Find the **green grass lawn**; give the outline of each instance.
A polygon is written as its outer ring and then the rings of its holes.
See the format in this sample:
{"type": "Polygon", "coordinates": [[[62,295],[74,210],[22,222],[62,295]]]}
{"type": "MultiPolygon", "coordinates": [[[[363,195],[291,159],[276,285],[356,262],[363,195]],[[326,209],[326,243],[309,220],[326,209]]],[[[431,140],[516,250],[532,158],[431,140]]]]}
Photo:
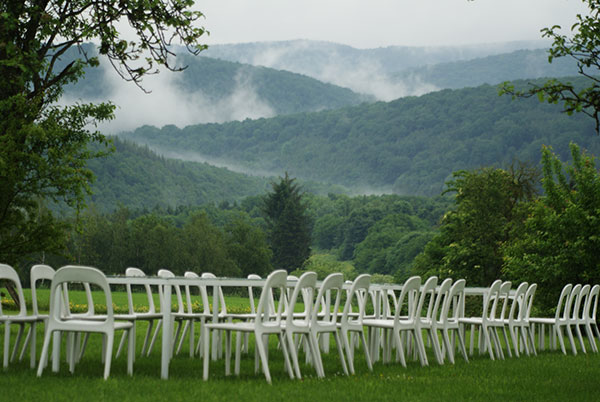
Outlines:
{"type": "MultiPolygon", "coordinates": [[[[477,350],[468,364],[458,355],[456,364],[439,366],[430,351],[430,367],[420,367],[419,362],[410,360],[406,369],[398,363],[387,364],[375,363],[373,372],[369,372],[360,349],[355,356],[356,375],[347,377],[343,374],[333,339],[330,354],[323,354],[326,379],[318,379],[311,366],[305,364],[301,353],[302,380],[290,380],[283,366],[283,357],[273,337],[270,347],[269,364],[273,380],[272,386],[267,384],[263,375],[254,373],[254,354],[252,346],[250,353],[242,358],[241,377],[225,377],[223,360],[211,362],[209,382],[202,381],[202,360],[197,357],[190,359],[186,342],[181,354],[174,357],[170,365],[170,379],[160,380],[160,344],[155,348],[150,357],[139,357],[146,323],[138,323],[137,350],[133,379],[126,375],[126,357],[122,355],[113,361],[110,378],[106,381],[102,380],[103,366],[100,359],[100,336],[93,334],[86,354],[72,376],[63,360],[60,373],[54,375],[48,367],[39,379],[29,367],[28,355],[23,362],[12,363],[0,376],[0,400],[15,401],[27,400],[88,401],[207,400],[227,401],[248,400],[350,400],[411,400],[597,400],[600,389],[600,355],[591,353],[565,356],[558,352],[546,350],[533,357],[509,358],[503,361],[491,361],[487,355],[478,356],[477,350]]],[[[38,356],[41,349],[43,334],[41,329],[38,336],[38,356]]],[[[116,295],[115,302],[122,296],[116,295]]],[[[239,298],[241,304],[245,298],[239,298]]]]}

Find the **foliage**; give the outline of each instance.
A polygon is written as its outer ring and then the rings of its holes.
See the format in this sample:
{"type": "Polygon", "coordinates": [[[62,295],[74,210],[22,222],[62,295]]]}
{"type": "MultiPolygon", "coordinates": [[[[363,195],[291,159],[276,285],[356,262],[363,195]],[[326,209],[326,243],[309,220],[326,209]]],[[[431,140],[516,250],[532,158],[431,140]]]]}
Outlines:
{"type": "Polygon", "coordinates": [[[175,208],[182,205],[203,205],[208,203],[239,200],[250,195],[262,194],[268,187],[267,179],[249,176],[201,163],[179,161],[162,157],[148,149],[113,137],[115,152],[105,157],[89,161],[88,166],[97,178],[92,187],[94,194],[88,199],[100,212],[111,212],[121,204],[133,210],[142,209],[151,209],[157,206],[163,208],[175,208]]]}
{"type": "Polygon", "coordinates": [[[307,259],[302,267],[290,273],[294,275],[299,276],[308,271],[316,272],[317,274],[318,280],[322,280],[332,273],[342,273],[345,280],[354,280],[357,275],[353,265],[349,262],[338,261],[335,255],[329,254],[313,254],[307,259]]]}
{"type": "Polygon", "coordinates": [[[549,50],[548,60],[551,64],[554,59],[567,57],[576,61],[579,75],[585,78],[585,85],[581,88],[571,82],[555,79],[551,79],[542,85],[533,85],[528,91],[515,91],[514,85],[505,83],[501,92],[520,97],[538,96],[539,100],[554,103],[563,102],[563,111],[570,115],[574,112],[581,112],[595,119],[596,131],[600,135],[600,79],[598,75],[600,71],[600,3],[596,0],[581,0],[589,7],[589,14],[576,16],[577,21],[571,28],[573,35],[569,37],[561,33],[561,27],[557,25],[542,29],[542,36],[553,40],[552,46],[549,50]]]}
{"type": "MultiPolygon", "coordinates": [[[[212,222],[206,211],[199,209],[187,212],[181,220],[176,216],[158,212],[146,213],[135,216],[126,209],[120,209],[109,215],[100,215],[92,209],[82,214],[80,227],[80,231],[73,233],[67,250],[72,260],[80,264],[95,266],[109,274],[121,274],[126,267],[131,266],[139,267],[149,274],[153,274],[163,267],[179,275],[183,275],[188,270],[198,272],[211,272],[219,276],[238,276],[256,273],[263,275],[271,270],[270,265],[271,252],[267,244],[264,232],[244,213],[239,211],[234,215],[225,218],[224,226],[219,226],[212,222]]],[[[62,258],[54,258],[47,261],[53,265],[59,266],[66,262],[62,258]]]]}
{"type": "Polygon", "coordinates": [[[456,208],[445,215],[439,233],[426,246],[424,252],[416,258],[413,267],[413,272],[424,276],[437,275],[441,278],[450,277],[466,279],[470,286],[487,286],[500,277],[503,260],[501,246],[510,239],[510,230],[513,225],[519,225],[524,218],[520,205],[534,199],[537,173],[534,169],[522,165],[508,170],[489,168],[483,168],[473,171],[459,171],[454,174],[454,179],[448,183],[449,191],[456,192],[456,208]]]}
{"type": "MultiPolygon", "coordinates": [[[[80,79],[86,66],[98,66],[98,58],[84,53],[82,58],[61,65],[61,59],[70,48],[79,47],[85,41],[96,40],[100,42],[100,53],[108,58],[122,77],[139,84],[145,74],[153,72],[155,63],[172,69],[169,46],[175,38],[187,46],[195,46],[205,31],[194,24],[203,14],[191,10],[192,0],[97,1],[75,0],[24,0],[0,2],[0,192],[0,261],[13,262],[25,253],[47,250],[58,251],[64,241],[60,227],[56,226],[50,212],[40,207],[40,203],[62,202],[79,210],[84,204],[92,174],[86,167],[86,160],[104,153],[88,151],[87,144],[95,142],[106,145],[107,139],[98,132],[90,132],[87,127],[112,117],[112,104],[79,104],[61,107],[57,104],[64,86],[80,79]],[[127,21],[135,33],[135,39],[126,41],[117,24],[127,21]]],[[[191,51],[197,54],[201,47],[191,51]]]]}
{"type": "Polygon", "coordinates": [[[592,122],[582,116],[569,117],[559,113],[560,106],[540,103],[533,99],[513,103],[509,97],[498,97],[496,88],[488,85],[482,87],[440,91],[419,97],[408,97],[385,103],[381,102],[336,110],[220,124],[194,125],[181,129],[171,126],[161,128],[143,127],[123,135],[131,140],[163,149],[192,151],[256,171],[285,172],[304,180],[315,180],[344,185],[360,194],[376,192],[432,196],[440,195],[453,171],[489,166],[508,166],[516,159],[535,164],[539,162],[541,144],[551,145],[562,158],[568,156],[568,142],[573,141],[595,153],[600,153],[600,143],[590,135],[594,129],[592,122]]]}
{"type": "Polygon", "coordinates": [[[311,223],[300,187],[287,174],[277,183],[272,183],[272,192],[267,194],[264,199],[263,211],[267,226],[269,242],[273,251],[273,264],[276,269],[285,269],[289,272],[301,266],[310,255],[311,233],[311,223]]]}
{"type": "Polygon", "coordinates": [[[600,262],[597,257],[600,245],[600,174],[596,166],[595,158],[581,151],[578,146],[571,144],[572,164],[564,163],[546,146],[543,151],[543,182],[545,196],[531,203],[527,209],[528,214],[523,226],[513,228],[512,240],[504,246],[504,270],[510,277],[537,283],[542,291],[536,297],[545,308],[555,307],[562,287],[568,283],[600,283],[600,262]]]}

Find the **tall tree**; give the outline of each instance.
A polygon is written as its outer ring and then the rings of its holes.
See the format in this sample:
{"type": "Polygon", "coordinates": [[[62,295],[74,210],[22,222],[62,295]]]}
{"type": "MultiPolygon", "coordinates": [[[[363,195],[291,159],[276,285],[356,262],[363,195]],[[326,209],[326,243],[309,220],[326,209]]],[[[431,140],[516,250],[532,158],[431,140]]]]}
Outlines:
{"type": "Polygon", "coordinates": [[[504,83],[501,93],[511,94],[515,97],[526,97],[537,96],[540,100],[550,103],[563,102],[564,112],[570,115],[575,112],[581,112],[593,118],[596,124],[596,132],[600,135],[600,2],[596,0],[581,0],[589,7],[589,15],[576,15],[577,22],[571,28],[572,36],[568,36],[561,33],[561,26],[557,25],[542,29],[542,36],[553,40],[553,44],[549,50],[548,60],[550,64],[555,58],[568,57],[576,61],[579,75],[586,78],[586,84],[581,87],[576,87],[573,83],[552,78],[542,85],[533,85],[527,90],[517,90],[511,83],[504,83]]]}
{"type": "Polygon", "coordinates": [[[584,153],[575,145],[571,143],[572,164],[564,163],[548,148],[543,148],[543,184],[545,196],[529,204],[525,223],[514,228],[510,241],[504,246],[504,270],[508,276],[536,283],[545,291],[535,297],[548,309],[554,306],[563,286],[568,283],[600,283],[600,261],[597,254],[600,249],[600,174],[594,157],[584,153]]]}
{"type": "Polygon", "coordinates": [[[268,227],[269,240],[273,253],[273,266],[278,269],[285,269],[289,272],[301,267],[311,254],[311,223],[300,187],[295,183],[295,179],[289,177],[287,173],[278,183],[272,183],[272,191],[264,198],[263,211],[268,227]]]}
{"type": "Polygon", "coordinates": [[[415,273],[426,275],[438,275],[442,277],[457,277],[464,278],[472,285],[488,286],[494,280],[501,277],[503,260],[501,246],[509,240],[511,227],[523,221],[524,217],[521,208],[521,204],[534,198],[537,179],[537,170],[524,166],[507,170],[492,168],[484,168],[473,171],[461,171],[454,173],[454,180],[448,183],[450,191],[456,192],[456,209],[447,213],[443,219],[440,231],[427,245],[424,252],[417,256],[412,268],[415,273]]]}
{"type": "Polygon", "coordinates": [[[87,146],[90,142],[109,143],[101,133],[86,128],[113,117],[114,106],[109,103],[61,106],[57,104],[64,86],[81,78],[85,68],[99,66],[99,57],[85,53],[82,43],[92,41],[99,43],[99,53],[107,58],[123,78],[139,85],[146,74],[157,72],[157,64],[173,70],[171,45],[174,41],[184,44],[194,54],[205,48],[197,42],[206,31],[196,24],[203,14],[191,10],[194,0],[2,0],[0,4],[0,260],[13,263],[26,253],[62,247],[63,232],[50,212],[42,206],[47,202],[62,202],[79,210],[83,205],[93,175],[86,167],[86,160],[105,152],[91,152],[87,146]],[[78,48],[81,53],[79,58],[67,61],[66,54],[71,48],[78,48]],[[126,40],[123,26],[127,22],[135,38],[126,40]]]}

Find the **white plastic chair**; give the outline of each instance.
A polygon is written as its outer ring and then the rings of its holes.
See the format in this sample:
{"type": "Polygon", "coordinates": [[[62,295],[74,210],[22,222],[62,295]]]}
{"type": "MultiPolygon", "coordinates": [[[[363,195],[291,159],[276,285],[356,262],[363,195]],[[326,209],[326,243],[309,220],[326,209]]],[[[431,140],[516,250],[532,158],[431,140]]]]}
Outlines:
{"type": "MultiPolygon", "coordinates": [[[[298,278],[288,302],[286,318],[282,323],[282,327],[284,331],[288,349],[296,376],[300,380],[301,374],[299,367],[297,345],[294,339],[294,335],[301,334],[305,336],[305,343],[312,356],[312,361],[316,362],[318,358],[317,351],[319,347],[316,336],[310,332],[311,314],[313,311],[313,298],[317,280],[317,274],[314,272],[306,272],[298,278]],[[294,316],[294,309],[299,296],[301,296],[307,313],[299,316],[294,316]]],[[[315,363],[315,368],[319,374],[318,366],[315,363]]]]}
{"type": "Polygon", "coordinates": [[[28,346],[30,347],[30,367],[35,368],[37,361],[37,354],[36,350],[37,340],[37,323],[44,323],[48,318],[48,314],[39,314],[37,291],[37,285],[39,281],[44,280],[51,281],[56,271],[48,265],[38,264],[33,266],[30,271],[30,282],[32,302],[32,313],[37,319],[32,322],[24,342],[19,359],[20,361],[24,356],[25,351],[28,346]]]}
{"type": "Polygon", "coordinates": [[[581,323],[584,327],[593,352],[598,353],[598,347],[595,340],[595,335],[600,338],[600,332],[598,332],[598,328],[596,322],[596,316],[599,293],[600,293],[600,285],[594,285],[590,291],[583,308],[582,319],[581,323]]]}
{"type": "Polygon", "coordinates": [[[350,374],[354,374],[354,346],[350,341],[349,337],[351,333],[359,335],[363,345],[366,363],[370,371],[373,371],[369,350],[364,331],[363,319],[365,312],[367,297],[359,298],[359,293],[367,294],[369,290],[371,276],[367,274],[361,274],[353,281],[349,291],[347,297],[340,321],[337,326],[342,339],[350,374]],[[354,317],[351,315],[354,298],[358,303],[358,315],[354,317]]]}
{"type": "Polygon", "coordinates": [[[500,357],[500,347],[496,332],[492,328],[492,323],[494,319],[497,306],[500,296],[500,288],[502,284],[502,280],[495,280],[492,284],[484,296],[482,313],[481,317],[460,317],[458,322],[462,325],[471,325],[470,344],[470,354],[473,355],[473,347],[475,331],[476,326],[481,328],[480,332],[479,349],[480,354],[487,350],[491,359],[494,360],[494,353],[492,345],[492,341],[494,342],[497,352],[500,357]]]}
{"type": "MultiPolygon", "coordinates": [[[[337,329],[337,323],[344,282],[342,273],[332,273],[325,278],[320,286],[313,306],[313,310],[311,314],[310,329],[309,337],[318,342],[319,340],[334,334],[339,357],[344,373],[349,374],[344,355],[344,351],[343,344],[337,329]],[[334,296],[334,301],[331,306],[331,296],[334,296]]],[[[316,348],[314,365],[319,377],[324,377],[325,375],[323,364],[321,357],[320,348],[316,348]]]]}
{"type": "Polygon", "coordinates": [[[447,278],[442,283],[437,290],[433,304],[430,303],[426,316],[419,318],[419,325],[422,330],[428,331],[430,343],[431,342],[436,359],[440,365],[444,362],[442,351],[437,332],[438,328],[438,322],[442,322],[445,321],[444,317],[440,315],[444,302],[449,296],[449,292],[452,285],[452,278],[447,278]]]}
{"type": "Polygon", "coordinates": [[[11,266],[4,264],[0,264],[0,280],[10,281],[14,284],[17,295],[19,306],[19,312],[14,315],[10,314],[8,315],[3,313],[1,303],[0,304],[0,324],[4,324],[5,328],[4,337],[3,369],[7,369],[9,362],[9,356],[11,363],[15,359],[21,340],[24,328],[26,324],[33,325],[37,320],[36,315],[28,315],[21,284],[18,274],[11,266]],[[19,327],[12,353],[10,354],[11,325],[16,323],[19,327]]]}
{"type": "MultiPolygon", "coordinates": [[[[40,377],[47,363],[50,341],[54,332],[59,331],[94,333],[103,333],[106,346],[104,352],[104,379],[108,378],[110,371],[115,330],[128,331],[129,336],[127,360],[127,371],[129,375],[133,375],[134,339],[133,324],[129,322],[120,322],[114,321],[112,298],[110,289],[105,276],[102,272],[94,268],[78,266],[66,266],[56,271],[51,286],[49,315],[46,327],[42,353],[38,367],[37,376],[40,377]],[[93,320],[65,318],[63,314],[64,306],[61,294],[63,284],[75,282],[88,283],[98,286],[104,294],[107,312],[103,320],[93,320]]],[[[52,370],[57,373],[59,366],[60,342],[55,342],[53,348],[52,370]]],[[[74,372],[75,362],[74,351],[70,351],[70,371],[74,372]]]]}
{"type": "MultiPolygon", "coordinates": [[[[514,294],[510,299],[511,303],[508,316],[503,319],[504,328],[508,327],[508,331],[512,342],[516,357],[520,356],[519,349],[520,351],[519,333],[522,339],[526,353],[529,355],[529,351],[528,342],[525,331],[525,327],[521,323],[527,308],[526,299],[526,293],[529,287],[528,282],[522,282],[517,288],[514,294]]],[[[510,356],[512,356],[510,343],[506,339],[507,350],[510,356]]]]}
{"type": "MultiPolygon", "coordinates": [[[[202,302],[202,312],[197,313],[193,311],[193,305],[191,293],[191,285],[185,285],[184,288],[186,297],[187,317],[190,318],[186,320],[176,353],[178,354],[189,331],[189,353],[191,358],[196,352],[196,347],[194,338],[195,334],[195,322],[199,322],[201,327],[205,324],[206,320],[213,316],[211,315],[206,286],[196,285],[193,287],[197,288],[202,302]]],[[[198,274],[188,271],[183,274],[185,278],[195,279],[199,278],[198,274]]],[[[198,350],[201,343],[201,339],[198,340],[198,350]]]]}
{"type": "Polygon", "coordinates": [[[391,357],[391,350],[393,345],[396,349],[396,360],[400,360],[401,364],[406,368],[406,361],[401,334],[403,332],[409,332],[417,345],[416,350],[421,360],[423,366],[425,362],[422,355],[424,348],[419,344],[423,338],[417,335],[417,300],[422,279],[418,276],[413,276],[405,281],[402,287],[395,309],[394,318],[390,319],[385,318],[364,320],[363,324],[368,327],[373,328],[381,328],[385,330],[391,331],[392,343],[388,342],[384,342],[384,350],[383,354],[384,362],[389,362],[391,357]],[[405,317],[400,315],[405,304],[408,305],[408,313],[405,317]]]}
{"type": "Polygon", "coordinates": [[[554,318],[536,317],[530,317],[530,323],[536,325],[536,324],[540,325],[539,338],[539,347],[542,351],[544,348],[544,329],[547,325],[552,327],[550,334],[550,340],[552,348],[556,350],[556,339],[558,338],[562,352],[566,354],[562,331],[562,327],[568,326],[569,308],[569,304],[568,300],[573,286],[572,284],[566,284],[563,288],[560,294],[554,318]]]}
{"type": "MultiPolygon", "coordinates": [[[[131,284],[126,284],[126,288],[128,301],[128,307],[129,315],[133,317],[133,321],[147,321],[148,325],[145,336],[141,352],[142,357],[146,352],[150,354],[151,349],[149,345],[150,338],[155,321],[158,321],[157,328],[162,324],[162,314],[156,311],[155,305],[152,292],[150,285],[146,284],[143,285],[146,293],[147,299],[146,306],[149,310],[145,312],[136,312],[133,300],[132,288],[131,284]]],[[[125,276],[130,277],[145,277],[146,275],[140,268],[130,267],[125,270],[125,276]]],[[[124,345],[125,337],[125,332],[121,339],[116,355],[118,357],[124,345]]],[[[116,316],[117,320],[120,316],[116,316]]]]}
{"type": "MultiPolygon", "coordinates": [[[[587,353],[581,331],[580,326],[584,321],[582,315],[582,308],[585,304],[589,294],[591,286],[587,284],[580,287],[578,293],[575,297],[571,311],[569,323],[574,329],[577,336],[583,353],[587,353]]],[[[573,353],[575,354],[578,352],[574,346],[573,349],[573,353]]]]}
{"type": "MultiPolygon", "coordinates": [[[[286,270],[278,270],[273,272],[268,276],[259,301],[256,318],[253,322],[232,322],[208,323],[204,326],[202,337],[204,352],[203,359],[203,379],[208,381],[209,367],[210,331],[226,331],[226,354],[225,371],[226,375],[230,375],[231,345],[231,331],[253,333],[267,383],[272,383],[268,363],[268,336],[273,334],[278,336],[284,356],[286,368],[291,378],[294,378],[285,341],[283,337],[281,326],[281,318],[284,305],[283,299],[286,295],[287,275],[286,270]],[[274,315],[269,312],[269,298],[274,289],[279,289],[280,298],[277,311],[274,315]]],[[[236,348],[235,374],[239,375],[239,361],[241,352],[239,348],[236,348]]]]}
{"type": "Polygon", "coordinates": [[[444,349],[451,363],[455,364],[454,343],[450,339],[450,331],[454,331],[459,340],[459,348],[465,361],[468,362],[468,359],[463,331],[460,324],[460,318],[462,318],[465,294],[464,293],[466,282],[464,279],[459,279],[452,284],[447,296],[443,302],[439,319],[436,324],[436,328],[442,331],[442,337],[444,344],[444,349]]]}

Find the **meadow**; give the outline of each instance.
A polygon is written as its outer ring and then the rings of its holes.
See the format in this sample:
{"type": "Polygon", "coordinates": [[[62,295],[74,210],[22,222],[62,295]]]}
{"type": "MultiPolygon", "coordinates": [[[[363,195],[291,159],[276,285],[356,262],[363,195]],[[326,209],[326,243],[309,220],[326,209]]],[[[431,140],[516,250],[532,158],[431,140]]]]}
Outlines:
{"type": "MultiPolygon", "coordinates": [[[[146,324],[137,323],[137,351],[133,377],[127,376],[125,355],[113,360],[110,378],[106,382],[102,378],[103,365],[100,359],[101,341],[99,335],[92,335],[85,355],[72,375],[63,360],[60,372],[56,374],[46,369],[41,378],[36,377],[35,371],[29,368],[28,355],[20,362],[11,363],[0,377],[0,400],[14,401],[29,400],[63,401],[72,400],[102,401],[195,400],[287,400],[291,401],[322,400],[480,400],[597,400],[600,389],[600,356],[591,352],[565,355],[556,351],[539,351],[538,356],[507,358],[503,361],[491,361],[487,355],[479,355],[477,349],[467,364],[459,355],[455,365],[447,363],[440,367],[430,353],[430,367],[421,367],[418,361],[409,360],[407,369],[397,363],[385,364],[376,362],[372,373],[367,368],[362,350],[358,350],[355,357],[356,375],[345,377],[333,343],[329,354],[323,354],[326,379],[318,379],[312,366],[305,364],[301,353],[302,380],[290,380],[284,369],[282,355],[273,337],[270,345],[269,362],[274,384],[268,385],[261,373],[254,374],[254,349],[242,357],[241,377],[224,376],[224,360],[211,362],[209,382],[202,381],[202,361],[199,357],[190,358],[186,343],[179,355],[175,355],[170,365],[170,376],[168,380],[160,380],[160,349],[156,346],[149,357],[139,357],[146,324]]],[[[114,292],[114,304],[126,306],[126,293],[114,292]]],[[[73,292],[71,300],[76,304],[84,303],[84,293],[73,292]]],[[[244,298],[228,297],[228,304],[243,306],[244,298]]],[[[43,334],[41,328],[38,335],[38,355],[41,348],[43,334]]]]}

